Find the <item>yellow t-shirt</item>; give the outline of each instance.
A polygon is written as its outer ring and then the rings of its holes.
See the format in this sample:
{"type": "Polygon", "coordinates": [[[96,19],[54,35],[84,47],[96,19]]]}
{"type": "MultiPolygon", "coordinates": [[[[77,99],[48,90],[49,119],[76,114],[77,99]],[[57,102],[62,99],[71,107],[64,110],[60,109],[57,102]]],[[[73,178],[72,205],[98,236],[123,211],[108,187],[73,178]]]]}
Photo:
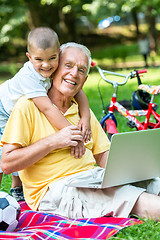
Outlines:
{"type": "MultiPolygon", "coordinates": [[[[37,209],[41,200],[45,194],[48,188],[48,185],[66,176],[90,169],[94,168],[95,162],[93,155],[103,152],[109,149],[110,144],[108,139],[106,135],[102,129],[98,121],[95,117],[91,111],[91,119],[92,139],[85,144],[86,148],[86,152],[81,159],[76,159],[71,156],[70,148],[69,147],[52,151],[48,155],[31,166],[20,171],[19,170],[19,175],[23,183],[24,194],[27,203],[33,210],[37,209]]],[[[43,113],[39,111],[32,101],[22,97],[15,106],[7,124],[2,138],[2,143],[17,143],[24,147],[36,142],[41,139],[55,133],[58,129],[53,128],[43,113]]],[[[78,106],[74,101],[72,105],[64,115],[72,124],[77,125],[79,121],[78,106]]]]}

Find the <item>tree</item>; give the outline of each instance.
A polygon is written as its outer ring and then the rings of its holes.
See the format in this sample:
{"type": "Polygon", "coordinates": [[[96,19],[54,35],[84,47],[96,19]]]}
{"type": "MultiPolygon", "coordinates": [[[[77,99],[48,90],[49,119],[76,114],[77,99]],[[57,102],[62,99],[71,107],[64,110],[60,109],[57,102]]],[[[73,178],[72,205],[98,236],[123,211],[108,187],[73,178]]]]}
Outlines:
{"type": "Polygon", "coordinates": [[[27,27],[26,20],[27,22],[26,13],[26,9],[22,1],[16,0],[11,0],[13,1],[8,0],[4,0],[0,2],[0,17],[1,21],[0,22],[0,46],[4,45],[10,41],[13,40],[15,43],[18,38],[21,38],[21,43],[22,41],[22,40],[25,36],[25,31],[27,27]],[[18,3],[21,2],[21,4],[18,3]]]}
{"type": "Polygon", "coordinates": [[[77,1],[69,0],[64,0],[60,1],[56,0],[12,0],[13,1],[7,0],[0,0],[0,20],[1,18],[0,27],[1,31],[0,38],[0,46],[1,46],[16,38],[20,36],[24,39],[26,39],[26,36],[30,29],[34,28],[38,26],[43,26],[43,25],[51,27],[56,30],[62,41],[68,41],[74,40],[74,41],[78,40],[78,32],[76,26],[77,21],[82,14],[87,15],[87,11],[83,9],[83,5],[88,2],[89,4],[93,0],[75,0],[77,1]]]}
{"type": "Polygon", "coordinates": [[[122,18],[127,17],[131,15],[136,27],[136,36],[140,32],[139,28],[138,15],[139,11],[145,13],[149,33],[153,49],[157,50],[157,36],[156,21],[157,17],[160,13],[160,4],[159,0],[145,0],[147,1],[139,0],[119,0],[117,4],[117,0],[60,0],[12,0],[0,0],[0,46],[1,48],[6,46],[14,54],[20,50],[14,47],[18,42],[19,46],[26,46],[26,40],[29,30],[35,27],[44,25],[53,28],[58,33],[61,43],[68,41],[80,41],[80,35],[83,30],[78,24],[84,15],[86,17],[97,26],[99,21],[106,17],[118,15],[122,18]],[[8,44],[10,42],[13,44],[8,44]]]}
{"type": "Polygon", "coordinates": [[[88,3],[88,4],[92,3],[93,0],[60,0],[62,1],[54,0],[42,0],[41,3],[42,4],[46,6],[47,5],[57,9],[58,14],[57,19],[57,24],[58,28],[57,31],[60,37],[66,40],[64,41],[78,41],[78,35],[77,22],[80,17],[81,16],[86,15],[88,14],[86,8],[85,10],[84,5],[88,3]]]}

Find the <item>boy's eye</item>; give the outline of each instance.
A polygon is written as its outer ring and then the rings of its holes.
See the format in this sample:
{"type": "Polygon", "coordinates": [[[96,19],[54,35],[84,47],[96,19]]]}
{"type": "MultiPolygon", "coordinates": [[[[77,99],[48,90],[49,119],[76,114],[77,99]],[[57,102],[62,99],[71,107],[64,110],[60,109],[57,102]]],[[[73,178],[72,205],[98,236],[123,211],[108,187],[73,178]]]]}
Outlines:
{"type": "Polygon", "coordinates": [[[38,58],[34,59],[37,61],[42,61],[42,59],[38,58]]]}
{"type": "Polygon", "coordinates": [[[57,56],[54,56],[50,58],[50,60],[54,60],[57,59],[57,56]]]}

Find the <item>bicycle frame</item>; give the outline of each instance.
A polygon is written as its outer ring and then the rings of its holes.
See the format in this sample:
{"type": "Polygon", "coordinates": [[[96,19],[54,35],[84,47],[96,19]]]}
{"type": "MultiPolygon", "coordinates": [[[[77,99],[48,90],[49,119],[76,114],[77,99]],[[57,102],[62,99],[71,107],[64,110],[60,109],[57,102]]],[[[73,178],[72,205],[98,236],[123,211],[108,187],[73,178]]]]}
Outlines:
{"type": "Polygon", "coordinates": [[[156,105],[150,101],[149,106],[147,110],[128,110],[121,105],[121,104],[117,102],[117,96],[114,95],[116,94],[113,94],[109,108],[108,114],[107,114],[103,117],[101,121],[101,124],[103,127],[105,122],[106,123],[107,131],[110,134],[114,134],[118,132],[117,127],[117,123],[116,119],[114,115],[114,111],[116,110],[123,116],[128,119],[129,122],[138,130],[145,130],[149,128],[159,128],[160,126],[160,115],[154,111],[153,107],[156,105]],[[136,117],[138,116],[146,116],[145,120],[144,122],[140,122],[136,117]],[[150,117],[152,114],[157,122],[157,123],[150,122],[150,117]],[[113,122],[115,123],[111,122],[111,118],[113,122]]]}
{"type": "Polygon", "coordinates": [[[117,121],[114,115],[114,111],[116,110],[123,116],[127,119],[128,119],[129,124],[131,127],[135,127],[138,130],[145,130],[149,128],[159,128],[160,126],[160,115],[154,111],[155,104],[154,101],[154,94],[152,95],[151,100],[149,104],[148,109],[144,110],[128,110],[123,106],[119,103],[117,101],[117,94],[118,86],[121,86],[126,84],[129,78],[133,78],[133,77],[137,76],[138,80],[138,82],[140,81],[139,74],[147,72],[147,70],[146,69],[132,72],[127,75],[125,75],[108,71],[102,69],[97,66],[93,63],[92,67],[96,66],[97,69],[101,76],[103,80],[113,85],[114,90],[109,107],[109,110],[107,114],[103,117],[101,121],[101,125],[103,128],[106,123],[106,125],[108,134],[113,134],[118,132],[117,127],[117,121]],[[124,81],[120,82],[112,81],[106,78],[105,73],[125,78],[124,81]],[[138,117],[139,116],[146,116],[144,122],[140,122],[136,117],[138,117]],[[150,122],[150,118],[152,114],[157,122],[156,123],[150,122]]]}

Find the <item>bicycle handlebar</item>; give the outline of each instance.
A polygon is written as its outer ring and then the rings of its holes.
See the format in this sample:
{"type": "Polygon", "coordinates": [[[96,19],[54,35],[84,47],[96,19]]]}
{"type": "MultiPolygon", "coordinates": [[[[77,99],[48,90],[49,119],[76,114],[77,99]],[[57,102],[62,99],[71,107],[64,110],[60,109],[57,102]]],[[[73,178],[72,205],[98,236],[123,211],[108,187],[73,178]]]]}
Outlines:
{"type": "Polygon", "coordinates": [[[113,85],[114,86],[121,85],[125,85],[130,77],[132,78],[136,77],[137,72],[139,74],[148,72],[147,71],[147,69],[138,70],[138,71],[135,70],[126,75],[122,74],[109,71],[102,69],[98,66],[97,66],[95,62],[92,62],[91,65],[92,67],[96,67],[103,80],[113,85]],[[114,75],[116,76],[125,78],[125,80],[121,82],[118,82],[114,80],[107,79],[105,75],[103,74],[108,73],[110,75],[114,75]]]}
{"type": "Polygon", "coordinates": [[[137,74],[146,73],[147,73],[147,69],[144,69],[136,71],[139,73],[137,74]]]}

